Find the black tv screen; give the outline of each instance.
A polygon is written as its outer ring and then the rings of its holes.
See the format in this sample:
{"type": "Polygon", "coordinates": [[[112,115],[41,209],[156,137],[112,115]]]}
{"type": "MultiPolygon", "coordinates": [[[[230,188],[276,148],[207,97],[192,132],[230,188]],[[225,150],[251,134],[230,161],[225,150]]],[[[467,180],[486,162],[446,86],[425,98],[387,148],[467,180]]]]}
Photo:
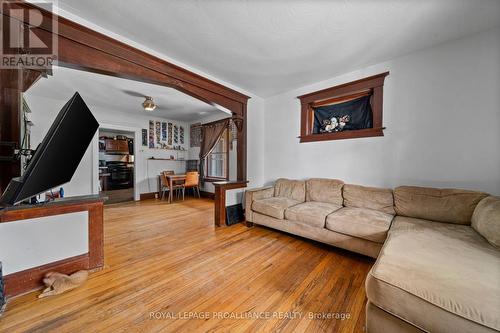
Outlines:
{"type": "Polygon", "coordinates": [[[99,126],[97,121],[77,91],[70,100],[63,106],[42,142],[38,147],[23,175],[12,180],[0,199],[1,203],[13,205],[70,181],[95,134],[99,126]]]}

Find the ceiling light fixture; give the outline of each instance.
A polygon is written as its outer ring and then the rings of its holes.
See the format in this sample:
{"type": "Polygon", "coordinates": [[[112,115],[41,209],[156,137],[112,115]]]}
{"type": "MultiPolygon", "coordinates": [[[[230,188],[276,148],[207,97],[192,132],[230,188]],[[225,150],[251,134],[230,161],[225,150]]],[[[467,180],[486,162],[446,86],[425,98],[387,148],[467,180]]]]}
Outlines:
{"type": "Polygon", "coordinates": [[[153,97],[147,96],[144,97],[146,98],[142,105],[145,111],[151,112],[154,111],[157,106],[154,102],[152,98],[153,97]]]}

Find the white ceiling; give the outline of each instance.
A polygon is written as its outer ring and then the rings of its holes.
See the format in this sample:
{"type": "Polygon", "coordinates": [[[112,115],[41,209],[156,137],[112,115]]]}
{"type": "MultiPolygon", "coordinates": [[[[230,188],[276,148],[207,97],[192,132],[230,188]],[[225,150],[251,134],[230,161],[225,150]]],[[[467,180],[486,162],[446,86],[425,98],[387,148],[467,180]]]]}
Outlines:
{"type": "Polygon", "coordinates": [[[117,34],[135,41],[172,59],[193,67],[260,96],[265,97],[335,76],[368,65],[380,62],[446,41],[472,34],[500,25],[500,0],[318,0],[314,1],[282,0],[265,1],[261,0],[185,0],[179,1],[145,0],[58,0],[59,6],[69,12],[117,34]]]}
{"type": "Polygon", "coordinates": [[[60,100],[68,100],[77,90],[89,105],[118,111],[138,114],[140,113],[174,120],[190,122],[199,120],[219,114],[225,117],[230,116],[212,106],[174,89],[162,86],[103,75],[55,66],[52,76],[38,80],[27,92],[27,94],[60,100]],[[152,112],[145,112],[141,104],[145,100],[144,96],[151,96],[158,107],[152,112]]]}

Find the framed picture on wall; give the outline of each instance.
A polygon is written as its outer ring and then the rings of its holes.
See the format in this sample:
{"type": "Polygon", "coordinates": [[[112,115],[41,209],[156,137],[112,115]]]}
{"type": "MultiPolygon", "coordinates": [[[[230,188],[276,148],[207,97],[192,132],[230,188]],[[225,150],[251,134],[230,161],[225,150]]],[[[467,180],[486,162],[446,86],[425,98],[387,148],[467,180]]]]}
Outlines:
{"type": "Polygon", "coordinates": [[[162,122],[161,125],[161,140],[162,142],[166,142],[167,140],[167,124],[166,122],[162,122]]]}
{"type": "Polygon", "coordinates": [[[181,126],[179,128],[179,142],[182,146],[184,143],[184,128],[185,127],[181,126]]]}
{"type": "Polygon", "coordinates": [[[172,123],[168,123],[168,145],[170,146],[172,145],[173,137],[172,139],[173,133],[173,125],[172,123]]]}
{"type": "Polygon", "coordinates": [[[155,130],[155,126],[154,121],[150,120],[149,123],[149,148],[154,148],[155,146],[155,139],[154,141],[155,134],[154,136],[155,130]]]}
{"type": "Polygon", "coordinates": [[[148,140],[147,129],[142,129],[142,146],[148,146],[148,140]]]}
{"type": "Polygon", "coordinates": [[[161,123],[160,121],[156,121],[155,131],[156,137],[156,142],[158,145],[158,147],[161,140],[161,123]]]}
{"type": "Polygon", "coordinates": [[[173,127],[173,142],[174,144],[178,144],[178,127],[179,126],[175,125],[173,127]]]}

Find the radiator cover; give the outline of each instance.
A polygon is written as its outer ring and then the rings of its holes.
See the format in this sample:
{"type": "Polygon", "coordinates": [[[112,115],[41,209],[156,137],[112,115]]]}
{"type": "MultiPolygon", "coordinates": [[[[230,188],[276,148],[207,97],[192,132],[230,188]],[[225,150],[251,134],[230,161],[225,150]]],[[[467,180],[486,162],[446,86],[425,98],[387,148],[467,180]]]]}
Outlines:
{"type": "Polygon", "coordinates": [[[238,204],[232,205],[226,207],[226,224],[229,225],[233,225],[243,221],[244,220],[244,216],[242,204],[238,204]]]}

